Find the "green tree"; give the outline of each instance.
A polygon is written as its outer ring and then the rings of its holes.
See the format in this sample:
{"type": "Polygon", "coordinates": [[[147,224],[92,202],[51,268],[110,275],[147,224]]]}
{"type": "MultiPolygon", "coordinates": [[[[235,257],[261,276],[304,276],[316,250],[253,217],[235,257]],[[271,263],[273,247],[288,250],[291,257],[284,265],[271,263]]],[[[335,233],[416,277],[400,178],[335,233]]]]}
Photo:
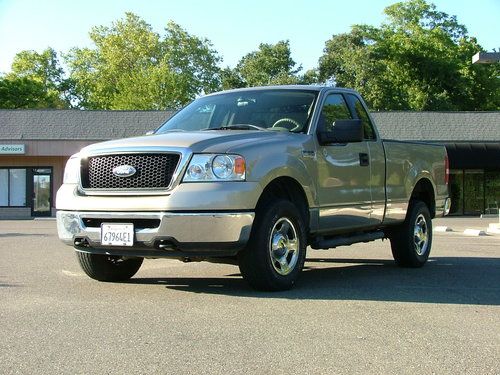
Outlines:
{"type": "Polygon", "coordinates": [[[227,67],[221,70],[221,86],[223,90],[233,89],[237,88],[248,87],[241,76],[236,69],[232,69],[229,67],[227,67]]]}
{"type": "Polygon", "coordinates": [[[95,109],[154,109],[177,108],[194,99],[197,95],[217,90],[220,85],[220,70],[217,64],[221,59],[207,39],[201,39],[188,33],[175,23],[168,22],[164,37],[154,32],[149,24],[133,13],[126,13],[125,18],[113,23],[110,27],[106,26],[94,27],[89,34],[96,48],[73,48],[66,57],[70,70],[70,76],[75,84],[75,93],[82,108],[95,109]]]}
{"type": "Polygon", "coordinates": [[[22,51],[15,56],[11,67],[11,72],[1,79],[1,88],[0,105],[4,108],[66,108],[70,106],[69,87],[69,83],[64,77],[64,72],[59,62],[57,54],[52,48],[48,48],[40,53],[33,51],[22,51]]]}
{"type": "MultiPolygon", "coordinates": [[[[256,86],[291,84],[297,84],[302,83],[302,77],[297,74],[303,69],[300,65],[298,66],[291,56],[290,46],[288,41],[280,41],[275,44],[269,44],[261,43],[257,51],[253,51],[242,57],[234,69],[227,68],[222,71],[222,87],[225,89],[232,88],[256,86]]],[[[311,79],[311,73],[309,73],[307,79],[311,79]]]]}
{"type": "Polygon", "coordinates": [[[324,52],[319,62],[319,75],[322,80],[327,80],[339,86],[353,87],[362,93],[373,109],[380,110],[394,109],[409,110],[483,110],[498,109],[500,105],[500,82],[498,76],[498,66],[479,66],[470,64],[472,55],[482,49],[475,38],[469,36],[465,27],[457,22],[457,18],[436,10],[435,6],[422,0],[410,0],[392,5],[386,8],[387,22],[378,27],[363,25],[354,25],[349,33],[336,35],[326,42],[324,52]]]}
{"type": "Polygon", "coordinates": [[[314,84],[318,84],[320,81],[319,77],[319,73],[317,69],[308,69],[303,75],[299,76],[299,83],[302,84],[309,85],[314,84]]]}
{"type": "Polygon", "coordinates": [[[0,108],[7,109],[45,108],[49,107],[46,101],[45,91],[43,85],[40,83],[28,78],[0,78],[0,108]]]}

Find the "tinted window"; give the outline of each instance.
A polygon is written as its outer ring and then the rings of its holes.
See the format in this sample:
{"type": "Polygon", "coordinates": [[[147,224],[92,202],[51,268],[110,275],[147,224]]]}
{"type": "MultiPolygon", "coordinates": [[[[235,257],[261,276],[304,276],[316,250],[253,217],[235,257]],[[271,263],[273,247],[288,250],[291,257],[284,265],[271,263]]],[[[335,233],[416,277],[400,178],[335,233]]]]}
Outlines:
{"type": "Polygon", "coordinates": [[[347,96],[351,106],[354,110],[357,118],[361,119],[363,127],[364,135],[364,139],[372,140],[376,138],[374,129],[369,117],[367,113],[360,100],[354,95],[348,94],[347,96]]]}
{"type": "Polygon", "coordinates": [[[333,124],[336,120],[343,119],[351,119],[352,117],[347,106],[346,102],[341,94],[330,94],[326,99],[323,105],[319,121],[318,128],[324,131],[333,131],[333,124]]]}

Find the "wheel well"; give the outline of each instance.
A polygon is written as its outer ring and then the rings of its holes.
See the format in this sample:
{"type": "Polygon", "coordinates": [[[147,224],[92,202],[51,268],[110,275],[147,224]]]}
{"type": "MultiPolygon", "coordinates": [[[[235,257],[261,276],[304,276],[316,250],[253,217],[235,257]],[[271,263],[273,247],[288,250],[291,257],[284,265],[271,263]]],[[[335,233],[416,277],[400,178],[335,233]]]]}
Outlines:
{"type": "Polygon", "coordinates": [[[410,200],[418,199],[424,202],[428,207],[430,212],[431,218],[434,218],[436,213],[435,200],[434,189],[431,183],[428,179],[424,178],[419,180],[414,189],[411,196],[410,200]]]}
{"type": "Polygon", "coordinates": [[[279,198],[288,200],[294,204],[302,215],[305,223],[309,228],[309,209],[307,199],[302,186],[294,179],[290,177],[280,177],[273,180],[266,186],[257,203],[256,212],[257,212],[271,200],[279,198]]]}

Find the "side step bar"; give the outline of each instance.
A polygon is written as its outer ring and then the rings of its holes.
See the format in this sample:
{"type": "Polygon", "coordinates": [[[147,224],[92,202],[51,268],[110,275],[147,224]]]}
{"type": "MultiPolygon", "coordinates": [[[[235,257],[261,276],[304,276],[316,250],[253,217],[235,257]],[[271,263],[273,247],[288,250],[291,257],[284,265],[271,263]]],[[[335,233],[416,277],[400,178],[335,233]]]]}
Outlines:
{"type": "Polygon", "coordinates": [[[384,232],[380,230],[380,231],[371,232],[363,233],[358,233],[353,235],[345,236],[338,236],[327,238],[319,238],[310,244],[313,249],[328,249],[337,247],[342,246],[346,246],[351,245],[357,243],[365,242],[369,242],[384,238],[385,236],[384,232]]]}

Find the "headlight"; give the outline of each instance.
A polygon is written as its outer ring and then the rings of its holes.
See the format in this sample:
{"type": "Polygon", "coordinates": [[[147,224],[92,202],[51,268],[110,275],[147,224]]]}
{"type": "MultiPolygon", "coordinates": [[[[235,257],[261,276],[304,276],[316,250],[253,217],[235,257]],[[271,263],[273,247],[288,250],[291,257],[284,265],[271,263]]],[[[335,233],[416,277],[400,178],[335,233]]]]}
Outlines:
{"type": "Polygon", "coordinates": [[[244,157],[237,155],[223,154],[219,155],[215,154],[194,154],[189,164],[183,179],[184,182],[221,181],[244,181],[245,177],[246,167],[244,157]]]}
{"type": "Polygon", "coordinates": [[[73,154],[67,162],[66,165],[64,172],[63,183],[72,184],[76,184],[79,182],[80,176],[80,160],[79,156],[73,154]]]}

